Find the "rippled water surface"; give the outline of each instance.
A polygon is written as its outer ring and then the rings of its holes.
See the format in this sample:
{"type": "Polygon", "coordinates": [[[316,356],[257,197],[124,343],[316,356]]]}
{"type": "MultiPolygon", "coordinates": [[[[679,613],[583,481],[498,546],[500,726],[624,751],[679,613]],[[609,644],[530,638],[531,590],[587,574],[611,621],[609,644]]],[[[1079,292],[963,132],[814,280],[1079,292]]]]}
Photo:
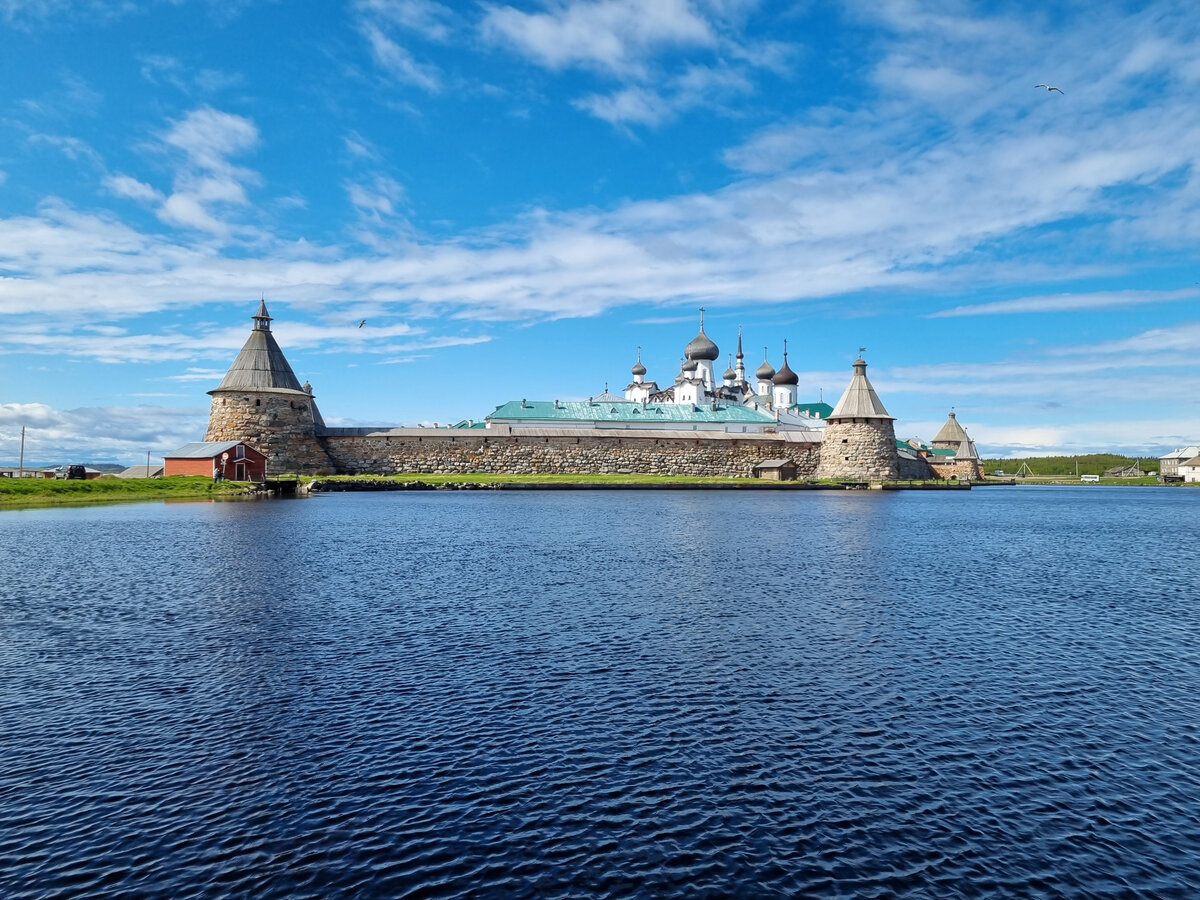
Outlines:
{"type": "Polygon", "coordinates": [[[1200,552],[1195,529],[1200,493],[1192,490],[1018,487],[956,493],[452,492],[325,496],[293,501],[119,506],[0,513],[0,897],[118,897],[1177,897],[1200,897],[1200,552]]]}

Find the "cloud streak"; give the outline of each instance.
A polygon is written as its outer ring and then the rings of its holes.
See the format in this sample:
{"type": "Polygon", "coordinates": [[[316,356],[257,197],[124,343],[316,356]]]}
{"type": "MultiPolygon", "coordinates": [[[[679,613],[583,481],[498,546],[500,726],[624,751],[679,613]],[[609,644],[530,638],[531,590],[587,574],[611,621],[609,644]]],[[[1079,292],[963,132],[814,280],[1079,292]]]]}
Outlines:
{"type": "Polygon", "coordinates": [[[928,314],[928,318],[945,318],[966,316],[1041,313],[1130,308],[1150,304],[1178,302],[1200,298],[1200,291],[1192,289],[1170,291],[1145,291],[1127,290],[1033,296],[959,306],[928,314]]]}

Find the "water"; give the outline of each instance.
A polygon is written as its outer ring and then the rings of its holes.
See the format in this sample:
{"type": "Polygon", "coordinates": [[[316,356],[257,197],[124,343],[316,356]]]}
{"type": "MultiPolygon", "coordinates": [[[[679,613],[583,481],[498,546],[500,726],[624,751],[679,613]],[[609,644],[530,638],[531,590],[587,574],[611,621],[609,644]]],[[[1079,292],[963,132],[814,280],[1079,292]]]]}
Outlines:
{"type": "Polygon", "coordinates": [[[0,897],[93,897],[1196,897],[1200,891],[1200,633],[1195,492],[1183,489],[1020,488],[951,493],[416,493],[326,496],[296,501],[118,506],[0,513],[0,897]]]}

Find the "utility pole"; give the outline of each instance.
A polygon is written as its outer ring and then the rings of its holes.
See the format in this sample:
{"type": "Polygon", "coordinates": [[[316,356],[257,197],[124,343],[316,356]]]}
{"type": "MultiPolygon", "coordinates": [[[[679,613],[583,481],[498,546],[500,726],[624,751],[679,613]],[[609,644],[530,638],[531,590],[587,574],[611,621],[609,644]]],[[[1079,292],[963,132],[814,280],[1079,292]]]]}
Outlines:
{"type": "Polygon", "coordinates": [[[146,472],[145,477],[150,478],[150,452],[151,451],[147,450],[146,461],[146,472]]]}
{"type": "Polygon", "coordinates": [[[22,426],[21,431],[20,457],[19,462],[18,478],[23,478],[23,462],[25,438],[25,434],[26,430],[25,426],[22,426]]]}

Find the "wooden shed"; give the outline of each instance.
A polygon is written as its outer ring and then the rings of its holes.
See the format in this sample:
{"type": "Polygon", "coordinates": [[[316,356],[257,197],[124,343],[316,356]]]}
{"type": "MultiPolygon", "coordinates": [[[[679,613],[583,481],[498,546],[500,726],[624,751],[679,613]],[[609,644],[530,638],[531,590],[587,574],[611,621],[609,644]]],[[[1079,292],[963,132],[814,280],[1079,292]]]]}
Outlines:
{"type": "Polygon", "coordinates": [[[242,441],[224,441],[220,442],[197,442],[188,444],[164,456],[164,474],[168,477],[175,475],[200,475],[237,481],[264,481],[266,477],[266,456],[242,441]]]}
{"type": "Polygon", "coordinates": [[[794,461],[787,459],[768,459],[760,462],[753,467],[753,475],[757,478],[780,481],[797,479],[797,467],[794,461]]]}

